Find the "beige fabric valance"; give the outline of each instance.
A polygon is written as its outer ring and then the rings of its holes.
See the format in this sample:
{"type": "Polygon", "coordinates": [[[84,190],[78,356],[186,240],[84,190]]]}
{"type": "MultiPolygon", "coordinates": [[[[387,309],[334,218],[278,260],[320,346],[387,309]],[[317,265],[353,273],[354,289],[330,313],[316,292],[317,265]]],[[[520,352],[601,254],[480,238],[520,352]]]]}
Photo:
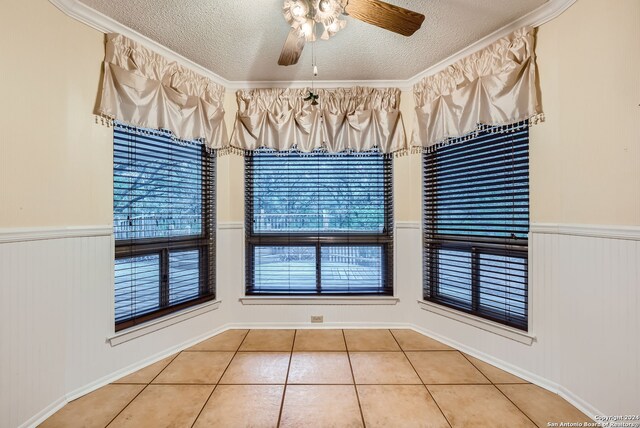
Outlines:
{"type": "Polygon", "coordinates": [[[172,61],[119,34],[107,34],[103,84],[98,113],[105,116],[131,125],[155,129],[168,129],[178,138],[184,140],[204,140],[209,147],[219,149],[228,145],[228,137],[224,120],[224,88],[210,80],[172,61]]]}
{"type": "Polygon", "coordinates": [[[407,144],[405,131],[399,107],[400,99],[400,89],[355,88],[323,89],[313,90],[319,97],[317,106],[312,106],[310,101],[303,101],[309,93],[309,89],[265,89],[241,90],[237,92],[238,113],[231,142],[232,146],[242,150],[255,150],[261,148],[267,148],[283,151],[295,148],[304,152],[322,148],[330,152],[354,151],[359,152],[377,149],[384,153],[391,153],[406,150],[407,144]]]}
{"type": "Polygon", "coordinates": [[[534,49],[534,30],[530,27],[525,27],[497,41],[488,47],[453,64],[437,74],[425,78],[414,86],[417,120],[412,135],[412,146],[427,148],[451,138],[462,137],[478,129],[478,125],[505,125],[529,119],[531,124],[543,120],[542,110],[536,80],[536,67],[534,49]]]}

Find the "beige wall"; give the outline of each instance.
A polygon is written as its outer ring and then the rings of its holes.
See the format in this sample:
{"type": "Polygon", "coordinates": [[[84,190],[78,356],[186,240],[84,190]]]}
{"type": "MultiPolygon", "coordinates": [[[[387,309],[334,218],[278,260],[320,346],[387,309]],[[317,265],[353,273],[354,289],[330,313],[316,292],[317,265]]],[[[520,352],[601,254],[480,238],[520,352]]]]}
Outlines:
{"type": "Polygon", "coordinates": [[[111,129],[96,125],[92,114],[100,78],[101,64],[104,54],[102,34],[67,17],[45,0],[3,0],[0,22],[0,75],[2,79],[2,100],[0,107],[0,228],[54,226],[99,225],[110,224],[112,220],[112,148],[111,129]]]}
{"type": "MultiPolygon", "coordinates": [[[[623,225],[640,225],[640,0],[579,0],[559,17],[539,28],[536,50],[546,122],[531,128],[530,146],[531,223],[548,223],[623,225]]],[[[420,217],[420,156],[414,155],[395,161],[396,183],[395,187],[396,219],[400,221],[418,221],[420,217]]],[[[410,93],[403,93],[402,108],[408,133],[413,127],[413,100],[410,93]]]]}
{"type": "MultiPolygon", "coordinates": [[[[531,222],[545,222],[640,225],[640,71],[640,3],[636,0],[580,0],[564,14],[539,28],[537,50],[546,123],[531,129],[531,222]]],[[[45,0],[30,1],[10,0],[4,2],[0,29],[1,65],[5,102],[0,103],[0,228],[110,224],[112,219],[112,130],[95,124],[92,113],[99,82],[103,48],[102,34],[67,17],[45,0]]],[[[218,218],[220,222],[243,221],[243,159],[238,156],[218,157],[218,218]]],[[[395,217],[397,221],[420,221],[420,155],[412,155],[395,159],[395,217]]],[[[410,92],[403,92],[401,106],[408,135],[413,127],[413,99],[410,92]]],[[[230,90],[226,97],[227,124],[231,132],[235,113],[235,94],[230,90]]]]}
{"type": "Polygon", "coordinates": [[[531,159],[531,220],[535,222],[626,225],[640,225],[640,0],[578,0],[573,6],[558,18],[540,27],[536,49],[546,122],[531,129],[530,147],[531,159]]]}

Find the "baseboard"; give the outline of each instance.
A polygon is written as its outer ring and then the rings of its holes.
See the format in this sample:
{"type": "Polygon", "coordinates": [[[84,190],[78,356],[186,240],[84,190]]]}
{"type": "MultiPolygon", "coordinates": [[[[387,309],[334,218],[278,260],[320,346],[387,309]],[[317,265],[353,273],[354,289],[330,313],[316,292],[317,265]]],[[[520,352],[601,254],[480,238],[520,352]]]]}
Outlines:
{"type": "Polygon", "coordinates": [[[545,378],[491,356],[444,336],[440,335],[429,330],[415,325],[411,325],[411,329],[419,333],[430,337],[467,354],[523,379],[533,384],[559,395],[588,416],[594,421],[596,416],[606,414],[598,410],[592,405],[562,386],[545,378]]]}
{"type": "Polygon", "coordinates": [[[184,350],[198,343],[232,328],[227,325],[224,325],[219,328],[183,342],[178,345],[163,351],[154,355],[103,377],[96,381],[75,390],[67,394],[67,401],[72,401],[78,398],[117,380],[176,353],[184,350]]]}
{"type": "Polygon", "coordinates": [[[557,385],[557,389],[555,392],[570,403],[580,410],[592,419],[597,421],[596,416],[601,416],[605,414],[598,410],[593,406],[572,392],[560,385],[557,385]]]}
{"type": "Polygon", "coordinates": [[[235,323],[227,324],[228,329],[389,329],[412,328],[412,325],[405,323],[383,323],[355,322],[345,323],[333,322],[318,324],[312,324],[308,322],[292,323],[288,322],[282,323],[266,323],[256,322],[254,323],[235,323]]]}
{"type": "Polygon", "coordinates": [[[107,375],[82,387],[75,389],[59,399],[21,425],[20,428],[27,428],[36,427],[68,403],[74,400],[92,392],[121,378],[159,361],[209,338],[235,327],[230,327],[228,324],[199,336],[188,340],[178,345],[158,353],[107,375]]]}
{"type": "Polygon", "coordinates": [[[475,349],[416,325],[408,323],[372,323],[364,322],[315,324],[303,323],[255,323],[228,323],[211,331],[186,341],[178,345],[116,371],[80,388],[74,390],[54,402],[25,422],[20,428],[34,427],[41,423],[69,402],[98,389],[123,377],[216,335],[231,329],[324,329],[332,328],[347,329],[374,329],[378,328],[391,329],[409,329],[432,338],[534,384],[559,395],[595,421],[595,416],[604,414],[589,403],[562,386],[545,378],[488,355],[475,349]]]}
{"type": "Polygon", "coordinates": [[[29,428],[36,427],[67,404],[68,402],[65,397],[61,397],[61,398],[55,401],[48,406],[44,409],[19,426],[19,428],[29,428]]]}

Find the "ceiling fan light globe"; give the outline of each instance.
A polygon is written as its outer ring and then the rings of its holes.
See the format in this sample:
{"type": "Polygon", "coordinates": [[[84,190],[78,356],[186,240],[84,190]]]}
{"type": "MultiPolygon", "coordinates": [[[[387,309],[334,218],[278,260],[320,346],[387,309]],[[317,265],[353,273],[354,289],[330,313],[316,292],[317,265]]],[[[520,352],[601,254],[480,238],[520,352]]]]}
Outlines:
{"type": "Polygon", "coordinates": [[[315,41],[315,22],[311,19],[307,19],[299,28],[301,34],[305,37],[307,41],[315,41]]]}
{"type": "Polygon", "coordinates": [[[336,33],[341,29],[345,27],[346,23],[346,21],[342,20],[334,20],[333,22],[329,24],[326,28],[328,32],[332,33],[336,33]]]}
{"type": "Polygon", "coordinates": [[[306,20],[310,10],[310,6],[306,0],[285,0],[284,7],[284,15],[287,20],[291,25],[294,21],[299,22],[303,22],[306,20]]]}
{"type": "Polygon", "coordinates": [[[323,12],[326,13],[331,13],[333,10],[333,4],[328,0],[320,0],[318,4],[318,9],[323,12]]]}

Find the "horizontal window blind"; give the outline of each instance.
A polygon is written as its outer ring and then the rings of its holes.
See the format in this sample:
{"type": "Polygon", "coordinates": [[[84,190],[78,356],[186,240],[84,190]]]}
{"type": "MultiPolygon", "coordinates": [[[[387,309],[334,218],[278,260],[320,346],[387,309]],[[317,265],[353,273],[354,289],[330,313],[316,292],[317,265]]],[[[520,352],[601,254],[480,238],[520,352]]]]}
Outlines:
{"type": "Polygon", "coordinates": [[[506,133],[495,129],[486,129],[467,142],[443,146],[424,154],[424,299],[521,329],[526,330],[528,317],[527,292],[527,259],[529,220],[529,186],[528,123],[521,123],[506,133]]]}
{"type": "Polygon", "coordinates": [[[116,331],[191,305],[213,299],[215,291],[215,155],[202,145],[194,142],[175,141],[169,132],[143,129],[117,124],[114,128],[114,231],[116,252],[115,271],[115,311],[116,331]]]}
{"type": "Polygon", "coordinates": [[[392,160],[378,152],[329,154],[318,150],[312,153],[278,152],[266,150],[256,151],[245,157],[245,181],[247,248],[247,294],[392,294],[392,223],[392,160]]]}

